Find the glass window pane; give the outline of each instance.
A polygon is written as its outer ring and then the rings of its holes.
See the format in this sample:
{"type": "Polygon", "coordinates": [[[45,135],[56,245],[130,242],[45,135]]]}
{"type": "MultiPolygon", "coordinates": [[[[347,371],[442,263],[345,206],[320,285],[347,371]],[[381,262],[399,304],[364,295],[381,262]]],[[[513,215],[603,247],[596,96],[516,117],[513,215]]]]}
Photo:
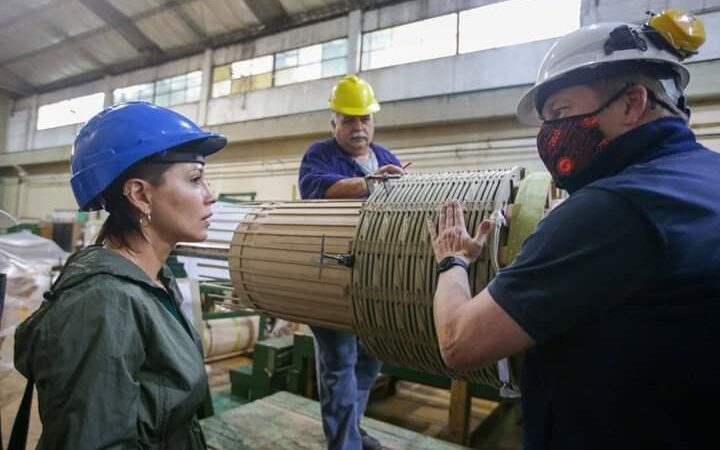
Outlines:
{"type": "Polygon", "coordinates": [[[218,82],[229,79],[231,75],[230,67],[229,63],[228,65],[216,66],[213,70],[213,82],[218,82]]]}
{"type": "Polygon", "coordinates": [[[456,54],[457,13],[450,14],[374,32],[368,33],[369,37],[363,41],[369,45],[363,50],[361,68],[365,70],[449,56],[456,54]],[[377,37],[382,45],[375,43],[377,37]]]}
{"type": "Polygon", "coordinates": [[[322,72],[321,62],[309,65],[282,70],[276,73],[276,86],[305,81],[321,78],[322,72]]]}
{"type": "Polygon", "coordinates": [[[298,49],[298,65],[306,65],[318,62],[322,60],[322,45],[318,44],[298,49]]]}
{"type": "Polygon", "coordinates": [[[175,91],[171,93],[170,102],[171,105],[176,105],[186,103],[186,93],[185,89],[180,91],[175,91]]]}
{"type": "Polygon", "coordinates": [[[152,101],[153,89],[153,83],[142,84],[134,85],[116,89],[113,92],[113,105],[122,102],[142,100],[147,101],[152,101]]]}
{"type": "Polygon", "coordinates": [[[322,44],[322,59],[327,60],[344,57],[347,55],[347,39],[343,38],[344,39],[339,39],[322,44]]]}
{"type": "Polygon", "coordinates": [[[202,72],[200,71],[196,71],[187,74],[187,87],[189,88],[201,86],[202,82],[202,72]]]}
{"type": "Polygon", "coordinates": [[[143,86],[140,92],[139,97],[140,100],[152,102],[154,91],[154,87],[153,83],[148,83],[141,86],[143,86]]]}
{"type": "Polygon", "coordinates": [[[230,94],[232,95],[248,91],[250,86],[250,79],[247,77],[243,77],[241,78],[232,80],[232,82],[230,94]]]}
{"type": "Polygon", "coordinates": [[[278,53],[275,56],[275,65],[276,69],[282,69],[296,66],[298,63],[298,54],[297,50],[290,50],[290,51],[278,53]]]}
{"type": "Polygon", "coordinates": [[[341,75],[345,74],[346,68],[346,58],[342,58],[322,62],[322,77],[329,77],[334,76],[341,75]]]}
{"type": "Polygon", "coordinates": [[[219,82],[213,83],[212,90],[212,97],[217,98],[222,96],[226,96],[230,94],[231,80],[227,79],[219,82]]]}
{"type": "Polygon", "coordinates": [[[322,64],[319,62],[314,64],[303,66],[297,68],[299,81],[306,81],[311,80],[318,79],[322,78],[322,64]]]}
{"type": "Polygon", "coordinates": [[[251,59],[233,62],[231,65],[231,75],[233,79],[235,79],[263,73],[272,72],[273,64],[273,55],[268,55],[251,59]]]}
{"type": "Polygon", "coordinates": [[[376,31],[363,35],[363,51],[375,51],[384,49],[389,48],[392,44],[392,36],[393,28],[388,28],[390,29],[385,29],[376,31]]]}
{"type": "Polygon", "coordinates": [[[163,94],[159,95],[156,95],[154,103],[159,106],[169,106],[170,104],[170,95],[168,94],[163,94]]]}
{"type": "Polygon", "coordinates": [[[251,61],[253,61],[251,70],[251,74],[255,75],[270,72],[272,72],[273,68],[273,55],[267,55],[261,57],[255,58],[251,61]]]}
{"type": "Polygon", "coordinates": [[[251,71],[251,60],[246,60],[242,61],[238,61],[231,64],[231,70],[232,78],[235,79],[246,76],[250,75],[251,71]]]}
{"type": "Polygon", "coordinates": [[[285,69],[276,71],[274,79],[275,83],[275,86],[280,86],[289,84],[295,82],[294,75],[294,67],[289,69],[285,69]]]}
{"type": "Polygon", "coordinates": [[[264,73],[266,74],[256,75],[243,79],[244,83],[242,87],[242,91],[248,91],[266,88],[271,87],[272,79],[272,73],[264,73]]]}
{"type": "Polygon", "coordinates": [[[507,0],[489,5],[460,12],[459,26],[460,34],[460,53],[464,53],[519,44],[529,42],[557,37],[578,29],[580,25],[580,12],[581,0],[507,0]],[[513,27],[508,27],[506,23],[513,23],[513,27]],[[549,16],[546,11],[554,11],[549,16]],[[537,19],[543,17],[542,21],[537,19]]]}
{"type": "Polygon", "coordinates": [[[169,92],[170,90],[170,79],[166,78],[167,79],[162,79],[155,82],[155,89],[157,94],[164,94],[169,92]]]}
{"type": "Polygon", "coordinates": [[[186,86],[186,78],[185,74],[180,76],[172,77],[171,82],[171,91],[175,91],[184,90],[186,86]]]}
{"type": "Polygon", "coordinates": [[[201,87],[199,86],[195,86],[197,87],[188,88],[186,94],[186,99],[185,101],[189,103],[191,102],[195,102],[199,100],[200,96],[201,87]]]}
{"type": "Polygon", "coordinates": [[[272,87],[272,81],[273,77],[271,72],[261,74],[252,76],[252,85],[253,89],[262,89],[272,87]]]}
{"type": "Polygon", "coordinates": [[[40,130],[86,122],[94,115],[102,110],[104,105],[104,93],[97,93],[49,104],[43,105],[38,108],[38,117],[36,126],[36,130],[40,130]]]}

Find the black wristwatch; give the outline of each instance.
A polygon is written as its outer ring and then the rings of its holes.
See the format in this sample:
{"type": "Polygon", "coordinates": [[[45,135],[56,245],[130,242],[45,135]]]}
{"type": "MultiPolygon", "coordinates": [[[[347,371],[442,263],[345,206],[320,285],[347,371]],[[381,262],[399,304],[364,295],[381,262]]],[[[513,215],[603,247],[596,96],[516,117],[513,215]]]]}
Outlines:
{"type": "Polygon", "coordinates": [[[437,273],[438,275],[446,271],[454,266],[460,266],[467,270],[468,270],[468,264],[462,259],[458,257],[454,256],[449,256],[444,258],[438,263],[437,268],[437,273]]]}

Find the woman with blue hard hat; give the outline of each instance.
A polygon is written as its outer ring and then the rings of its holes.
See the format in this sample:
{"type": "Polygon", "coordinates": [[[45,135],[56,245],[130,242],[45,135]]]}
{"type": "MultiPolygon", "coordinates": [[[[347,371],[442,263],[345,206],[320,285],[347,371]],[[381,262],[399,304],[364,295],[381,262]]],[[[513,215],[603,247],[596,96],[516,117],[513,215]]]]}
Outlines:
{"type": "Polygon", "coordinates": [[[20,325],[16,333],[15,367],[28,378],[27,397],[32,398],[32,382],[37,386],[40,415],[43,425],[38,449],[158,448],[179,449],[206,449],[206,444],[197,419],[209,393],[200,338],[180,309],[181,295],[170,271],[163,263],[177,242],[205,240],[212,206],[216,199],[203,175],[204,158],[226,146],[226,138],[203,130],[180,114],[142,101],[112,106],[93,117],[77,134],[71,157],[72,189],[81,211],[104,209],[109,213],[95,244],[72,255],[38,311],[20,325]]]}

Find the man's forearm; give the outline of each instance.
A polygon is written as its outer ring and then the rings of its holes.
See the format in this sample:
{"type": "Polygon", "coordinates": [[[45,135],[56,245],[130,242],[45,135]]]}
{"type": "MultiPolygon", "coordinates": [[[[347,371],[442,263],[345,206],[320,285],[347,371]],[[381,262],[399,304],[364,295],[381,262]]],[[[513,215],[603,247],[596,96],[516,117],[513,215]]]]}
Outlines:
{"type": "Polygon", "coordinates": [[[462,331],[458,329],[459,319],[462,315],[462,306],[472,298],[469,285],[467,273],[462,267],[456,266],[440,274],[434,299],[434,317],[438,340],[443,355],[456,346],[462,331]]]}
{"type": "Polygon", "coordinates": [[[366,180],[362,177],[355,177],[340,180],[336,182],[328,188],[325,194],[325,198],[343,198],[347,199],[352,198],[359,198],[367,194],[368,190],[366,180]]]}

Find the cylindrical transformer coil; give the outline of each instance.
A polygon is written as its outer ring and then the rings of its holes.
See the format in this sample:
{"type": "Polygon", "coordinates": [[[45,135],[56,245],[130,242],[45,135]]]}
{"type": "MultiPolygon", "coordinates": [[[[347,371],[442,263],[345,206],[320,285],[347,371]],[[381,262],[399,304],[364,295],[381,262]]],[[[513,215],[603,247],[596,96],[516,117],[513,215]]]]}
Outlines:
{"type": "Polygon", "coordinates": [[[236,294],[240,300],[270,315],[312,325],[356,332],[370,353],[389,363],[497,387],[515,382],[517,358],[511,358],[503,370],[494,365],[477,371],[459,372],[447,368],[441,359],[433,322],[433,299],[437,281],[436,264],[426,223],[437,223],[438,208],[449,198],[463,202],[465,219],[471,236],[484,219],[493,217],[501,225],[511,209],[510,229],[497,227],[484,256],[470,266],[471,292],[480,292],[494,276],[499,265],[513,258],[523,240],[534,228],[549,205],[551,186],[548,174],[534,174],[524,179],[522,169],[418,174],[388,179],[377,185],[367,201],[312,201],[267,203],[256,205],[237,227],[229,253],[230,268],[236,294]]]}

